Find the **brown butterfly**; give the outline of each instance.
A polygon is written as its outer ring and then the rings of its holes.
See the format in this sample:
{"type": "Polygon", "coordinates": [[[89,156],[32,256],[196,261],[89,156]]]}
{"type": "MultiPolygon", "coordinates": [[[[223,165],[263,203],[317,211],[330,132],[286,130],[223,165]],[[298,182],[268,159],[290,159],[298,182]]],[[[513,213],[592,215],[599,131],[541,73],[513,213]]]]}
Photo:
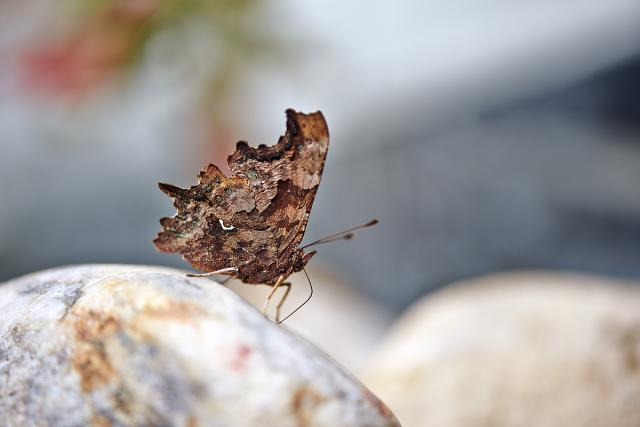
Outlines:
{"type": "Polygon", "coordinates": [[[180,253],[193,267],[208,273],[199,276],[222,274],[237,278],[246,284],[265,284],[272,287],[263,307],[265,314],[269,302],[278,286],[286,287],[285,293],[277,307],[276,320],[279,320],[280,309],[290,289],[290,284],[284,282],[288,276],[303,269],[317,251],[304,252],[306,247],[339,239],[350,239],[355,229],[375,224],[376,220],[300,247],[311,209],[322,174],[329,143],[328,127],[321,112],[304,114],[288,109],[286,132],[275,145],[252,148],[243,140],[237,143],[235,152],[228,157],[228,164],[233,176],[227,178],[216,165],[210,164],[201,171],[196,185],[186,190],[169,184],[159,184],[160,189],[173,199],[177,212],[173,217],[160,219],[163,230],[153,242],[159,251],[180,253]]]}

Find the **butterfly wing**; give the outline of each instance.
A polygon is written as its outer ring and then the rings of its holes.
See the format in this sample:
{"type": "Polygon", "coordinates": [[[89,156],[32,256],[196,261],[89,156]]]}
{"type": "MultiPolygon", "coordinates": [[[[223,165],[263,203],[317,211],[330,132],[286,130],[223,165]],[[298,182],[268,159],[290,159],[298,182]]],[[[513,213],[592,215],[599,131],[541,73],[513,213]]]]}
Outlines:
{"type": "Polygon", "coordinates": [[[303,237],[315,195],[321,178],[329,142],[327,125],[321,112],[305,114],[287,110],[287,131],[275,145],[253,148],[243,141],[238,143],[235,151],[227,160],[233,175],[227,178],[215,165],[208,165],[199,175],[197,185],[185,190],[168,184],[160,184],[160,189],[173,198],[177,212],[173,217],[160,219],[163,230],[153,242],[160,251],[180,253],[195,268],[208,272],[230,267],[238,267],[237,276],[246,283],[271,283],[281,274],[291,274],[290,259],[303,237]]]}

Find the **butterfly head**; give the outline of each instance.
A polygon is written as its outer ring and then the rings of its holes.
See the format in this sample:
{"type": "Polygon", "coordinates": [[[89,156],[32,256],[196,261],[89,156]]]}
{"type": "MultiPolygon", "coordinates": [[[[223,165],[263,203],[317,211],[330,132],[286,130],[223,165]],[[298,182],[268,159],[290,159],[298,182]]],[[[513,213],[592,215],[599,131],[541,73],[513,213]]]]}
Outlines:
{"type": "Polygon", "coordinates": [[[292,254],[289,261],[291,268],[292,273],[300,271],[304,268],[311,258],[315,255],[317,251],[304,252],[304,250],[298,247],[292,254]]]}

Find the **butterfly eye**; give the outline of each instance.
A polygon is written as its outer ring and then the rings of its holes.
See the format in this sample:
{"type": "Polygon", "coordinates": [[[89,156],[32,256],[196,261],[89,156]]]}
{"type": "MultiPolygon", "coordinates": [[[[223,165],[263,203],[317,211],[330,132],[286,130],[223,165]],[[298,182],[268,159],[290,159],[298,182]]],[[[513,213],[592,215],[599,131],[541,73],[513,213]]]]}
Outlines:
{"type": "Polygon", "coordinates": [[[214,199],[217,203],[221,203],[222,201],[222,197],[220,195],[216,195],[214,199]]]}

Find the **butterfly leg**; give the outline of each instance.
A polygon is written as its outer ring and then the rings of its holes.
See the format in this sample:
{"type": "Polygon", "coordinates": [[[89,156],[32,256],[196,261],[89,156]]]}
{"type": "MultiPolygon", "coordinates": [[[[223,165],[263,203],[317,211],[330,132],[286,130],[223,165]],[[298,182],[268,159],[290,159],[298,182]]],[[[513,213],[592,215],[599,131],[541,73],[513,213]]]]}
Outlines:
{"type": "Polygon", "coordinates": [[[214,275],[222,274],[226,274],[234,272],[237,272],[238,268],[236,267],[228,267],[230,268],[225,268],[221,269],[211,272],[200,274],[187,274],[188,277],[208,277],[214,275]]]}
{"type": "Polygon", "coordinates": [[[276,317],[275,319],[277,324],[281,323],[280,320],[280,316],[281,308],[283,305],[285,301],[288,296],[291,289],[291,284],[290,282],[286,282],[281,285],[282,287],[286,287],[286,289],[282,297],[276,307],[276,317]]]}
{"type": "Polygon", "coordinates": [[[280,275],[267,296],[263,306],[262,313],[262,314],[266,316],[269,303],[275,292],[282,284],[284,282],[285,276],[281,275],[280,275]]]}

